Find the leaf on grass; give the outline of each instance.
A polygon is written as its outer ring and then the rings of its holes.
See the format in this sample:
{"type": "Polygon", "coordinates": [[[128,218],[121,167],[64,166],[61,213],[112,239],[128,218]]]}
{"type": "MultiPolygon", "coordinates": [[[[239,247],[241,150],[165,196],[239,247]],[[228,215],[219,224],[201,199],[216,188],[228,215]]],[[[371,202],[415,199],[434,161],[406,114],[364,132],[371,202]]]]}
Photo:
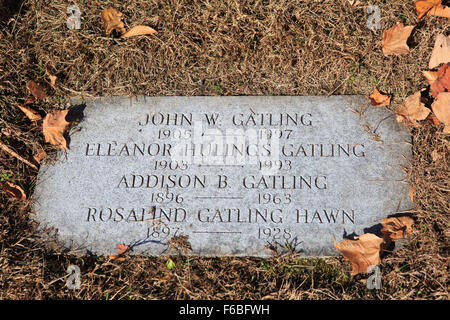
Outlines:
{"type": "Polygon", "coordinates": [[[441,67],[436,74],[437,75],[437,79],[431,84],[430,89],[431,94],[436,98],[437,98],[440,93],[450,91],[450,64],[446,64],[442,66],[441,67]]]}
{"type": "Polygon", "coordinates": [[[441,122],[438,119],[435,115],[431,114],[425,119],[434,125],[437,126],[439,126],[441,122]]]}
{"type": "Polygon", "coordinates": [[[110,35],[113,30],[116,30],[119,34],[123,34],[126,30],[122,21],[121,21],[123,18],[123,14],[117,10],[111,7],[106,8],[108,9],[104,9],[101,13],[102,24],[105,30],[106,34],[106,35],[110,35]]]}
{"type": "Polygon", "coordinates": [[[31,93],[36,100],[41,100],[45,99],[46,95],[43,89],[40,85],[33,81],[29,81],[26,86],[27,86],[27,88],[31,93]]]}
{"type": "Polygon", "coordinates": [[[430,9],[436,6],[440,5],[442,0],[420,0],[415,2],[416,11],[418,16],[416,17],[419,19],[422,17],[430,11],[430,9]]]}
{"type": "Polygon", "coordinates": [[[438,34],[436,38],[434,46],[429,62],[429,69],[432,69],[439,66],[442,63],[446,63],[450,62],[450,35],[446,37],[442,34],[438,34]]]}
{"type": "Polygon", "coordinates": [[[52,113],[47,114],[43,121],[42,127],[43,135],[44,133],[45,142],[51,143],[53,145],[58,148],[68,149],[66,140],[64,136],[64,133],[70,123],[66,121],[65,117],[70,110],[56,110],[52,113]]]}
{"type": "Polygon", "coordinates": [[[350,5],[350,6],[354,7],[360,5],[361,3],[360,1],[356,0],[347,0],[350,5]]]}
{"type": "Polygon", "coordinates": [[[56,76],[51,74],[49,70],[49,68],[47,65],[45,68],[45,71],[50,80],[50,85],[51,83],[52,88],[55,88],[55,86],[57,78],[56,76]]]}
{"type": "Polygon", "coordinates": [[[427,15],[440,17],[449,18],[450,18],[450,7],[441,5],[440,5],[433,7],[427,14],[427,15]]]}
{"type": "Polygon", "coordinates": [[[375,88],[373,92],[369,97],[372,105],[377,107],[388,106],[390,105],[391,97],[393,96],[389,95],[386,95],[382,94],[375,88]]]}
{"type": "Polygon", "coordinates": [[[37,154],[33,156],[34,161],[39,164],[47,155],[45,151],[43,150],[41,151],[37,154]]]}
{"type": "Polygon", "coordinates": [[[125,38],[141,35],[148,35],[156,33],[157,31],[152,28],[147,26],[140,25],[138,26],[133,27],[119,37],[122,38],[120,39],[125,38]]]}
{"type": "Polygon", "coordinates": [[[413,230],[412,226],[414,221],[411,217],[407,216],[400,216],[398,217],[392,217],[383,219],[381,232],[386,240],[390,241],[394,241],[400,239],[402,239],[412,234],[413,230]]]}
{"type": "Polygon", "coordinates": [[[7,181],[4,181],[0,184],[2,185],[2,189],[7,192],[14,196],[16,198],[20,200],[26,200],[26,195],[23,189],[20,187],[12,183],[7,181]]]}
{"type": "Polygon", "coordinates": [[[402,23],[398,23],[398,24],[391,28],[383,32],[382,41],[382,51],[385,56],[395,54],[401,55],[409,53],[409,46],[407,45],[407,41],[414,27],[415,26],[408,26],[404,27],[402,23]]]}
{"type": "Polygon", "coordinates": [[[437,72],[433,71],[424,71],[422,72],[424,76],[427,80],[430,85],[431,85],[436,81],[438,77],[437,72]]]}
{"type": "Polygon", "coordinates": [[[380,247],[383,239],[373,234],[367,233],[355,238],[356,240],[345,239],[338,244],[334,238],[334,244],[337,250],[341,253],[351,262],[352,266],[352,274],[365,273],[370,266],[377,265],[380,263],[380,247]]]}
{"type": "Polygon", "coordinates": [[[421,92],[419,91],[414,94],[407,97],[402,105],[396,109],[397,118],[396,118],[398,122],[403,122],[407,126],[418,127],[419,125],[418,121],[426,119],[431,111],[423,105],[425,104],[421,102],[421,92]]]}
{"type": "Polygon", "coordinates": [[[27,105],[27,103],[26,103],[22,105],[18,105],[19,109],[32,121],[38,121],[42,119],[42,116],[35,110],[27,105]]]}
{"type": "Polygon", "coordinates": [[[445,126],[443,132],[447,134],[450,134],[450,92],[441,92],[431,106],[434,113],[440,122],[444,123],[445,126]]]}
{"type": "Polygon", "coordinates": [[[117,255],[111,256],[109,256],[110,259],[120,261],[124,261],[125,259],[125,255],[131,250],[130,246],[123,244],[118,244],[116,245],[117,255]]]}

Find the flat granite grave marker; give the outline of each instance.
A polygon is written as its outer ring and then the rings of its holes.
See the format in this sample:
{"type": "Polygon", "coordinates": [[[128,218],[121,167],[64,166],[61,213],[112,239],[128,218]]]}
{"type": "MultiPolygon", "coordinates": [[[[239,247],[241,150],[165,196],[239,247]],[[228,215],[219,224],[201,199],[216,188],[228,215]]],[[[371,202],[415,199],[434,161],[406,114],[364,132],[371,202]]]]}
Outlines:
{"type": "Polygon", "coordinates": [[[299,96],[242,96],[238,97],[167,97],[101,98],[85,101],[84,118],[70,134],[70,150],[60,152],[58,161],[41,165],[34,197],[34,218],[42,228],[55,227],[60,242],[69,248],[101,254],[115,254],[116,245],[122,243],[130,245],[134,254],[158,255],[171,253],[169,242],[175,236],[186,236],[192,250],[190,254],[205,256],[271,256],[270,246],[280,251],[294,250],[306,256],[337,256],[333,243],[333,236],[339,241],[348,236],[361,234],[373,229],[386,216],[412,208],[404,171],[411,156],[411,139],[406,129],[399,125],[386,109],[369,107],[364,96],[303,97],[299,96]]]}

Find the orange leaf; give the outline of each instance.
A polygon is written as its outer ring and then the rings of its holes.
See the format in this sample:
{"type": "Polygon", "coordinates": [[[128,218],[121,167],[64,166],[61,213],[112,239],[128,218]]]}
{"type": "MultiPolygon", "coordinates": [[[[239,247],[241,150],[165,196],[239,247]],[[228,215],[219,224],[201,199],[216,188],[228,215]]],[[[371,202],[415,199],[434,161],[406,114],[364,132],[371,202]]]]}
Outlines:
{"type": "Polygon", "coordinates": [[[390,241],[394,241],[396,240],[405,238],[405,236],[411,235],[413,231],[412,226],[414,221],[411,217],[407,216],[401,216],[395,217],[385,218],[381,224],[382,226],[381,232],[386,240],[390,241]]]}
{"type": "Polygon", "coordinates": [[[29,81],[27,84],[27,89],[29,90],[36,100],[41,100],[45,99],[46,95],[41,86],[35,82],[33,81],[29,81]]]}
{"type": "Polygon", "coordinates": [[[402,105],[396,109],[397,119],[398,122],[404,122],[406,126],[418,127],[419,125],[416,121],[425,120],[431,111],[427,108],[424,105],[421,101],[421,92],[419,91],[414,94],[407,97],[402,105]]]}
{"type": "Polygon", "coordinates": [[[445,126],[443,132],[447,134],[450,134],[450,92],[441,92],[431,106],[434,113],[440,122],[444,123],[445,126]]]}
{"type": "Polygon", "coordinates": [[[450,91],[450,64],[445,64],[440,68],[436,74],[437,75],[437,79],[431,84],[430,89],[431,94],[436,98],[441,92],[445,92],[450,91]]]}
{"type": "Polygon", "coordinates": [[[124,255],[125,256],[131,249],[130,246],[123,244],[118,244],[117,243],[116,248],[118,255],[110,256],[108,257],[113,260],[124,261],[125,259],[124,255]]]}
{"type": "Polygon", "coordinates": [[[22,188],[18,186],[7,181],[3,181],[5,182],[2,182],[2,189],[7,192],[14,196],[16,198],[20,200],[24,200],[26,199],[26,195],[22,188]]]}
{"type": "Polygon", "coordinates": [[[66,129],[70,123],[65,120],[65,118],[69,110],[62,110],[56,111],[56,110],[52,113],[47,114],[43,121],[42,129],[44,135],[45,141],[50,143],[58,148],[62,148],[67,150],[67,142],[64,136],[63,136],[66,129]]]}
{"type": "Polygon", "coordinates": [[[414,188],[410,186],[409,189],[409,195],[411,202],[414,202],[414,188]]]}
{"type": "Polygon", "coordinates": [[[32,121],[38,121],[42,119],[42,116],[36,111],[30,107],[28,107],[26,103],[22,105],[18,105],[19,109],[32,121]]]}
{"type": "Polygon", "coordinates": [[[107,7],[109,8],[103,10],[101,13],[102,24],[105,30],[106,34],[106,35],[110,35],[113,30],[115,30],[119,33],[121,34],[125,33],[126,30],[122,21],[121,21],[123,18],[123,14],[117,10],[111,7],[107,7]]]}
{"type": "Polygon", "coordinates": [[[432,69],[439,66],[442,63],[446,63],[450,62],[450,35],[446,37],[442,34],[438,34],[436,38],[434,46],[429,62],[429,69],[432,69]]]}
{"type": "Polygon", "coordinates": [[[391,28],[383,32],[382,41],[382,49],[385,56],[393,54],[397,55],[401,55],[409,53],[409,48],[407,44],[407,41],[414,27],[415,26],[408,26],[404,27],[402,23],[398,23],[398,24],[391,28]]]}
{"type": "Polygon", "coordinates": [[[441,5],[440,5],[433,7],[427,14],[427,15],[440,17],[449,18],[450,18],[450,7],[441,5]]]}
{"type": "Polygon", "coordinates": [[[426,119],[428,121],[432,123],[433,125],[438,126],[439,126],[441,122],[438,119],[435,115],[430,114],[426,119]]]}
{"type": "Polygon", "coordinates": [[[419,19],[425,15],[430,9],[441,4],[441,0],[420,0],[415,2],[416,11],[418,16],[416,17],[419,19]]]}
{"type": "Polygon", "coordinates": [[[383,242],[383,239],[373,234],[368,233],[362,235],[358,237],[354,237],[358,240],[353,240],[345,239],[337,244],[334,238],[334,244],[337,250],[341,253],[351,262],[352,266],[352,274],[365,273],[370,266],[377,265],[380,263],[380,255],[379,257],[381,243],[383,242]]]}
{"type": "Polygon", "coordinates": [[[141,25],[133,27],[123,34],[120,38],[126,38],[139,35],[148,35],[156,33],[157,31],[150,27],[141,25]]]}
{"type": "Polygon", "coordinates": [[[41,151],[37,154],[33,156],[33,160],[34,159],[36,163],[40,163],[47,155],[45,151],[43,150],[41,151]]]}
{"type": "Polygon", "coordinates": [[[375,87],[373,93],[369,96],[372,105],[377,107],[388,106],[389,106],[391,99],[392,96],[390,95],[385,95],[380,93],[377,89],[375,87]]]}

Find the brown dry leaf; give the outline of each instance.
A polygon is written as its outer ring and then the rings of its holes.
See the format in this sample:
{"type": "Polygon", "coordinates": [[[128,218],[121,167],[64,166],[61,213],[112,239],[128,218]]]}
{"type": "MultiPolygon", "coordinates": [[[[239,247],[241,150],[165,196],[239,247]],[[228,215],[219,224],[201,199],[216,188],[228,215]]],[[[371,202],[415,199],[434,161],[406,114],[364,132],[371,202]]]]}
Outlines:
{"type": "Polygon", "coordinates": [[[434,125],[437,126],[439,126],[441,122],[438,119],[435,115],[431,114],[425,119],[434,125]]]}
{"type": "Polygon", "coordinates": [[[441,66],[437,72],[436,75],[437,75],[437,79],[431,84],[430,89],[431,94],[436,98],[437,98],[440,93],[450,91],[450,64],[446,64],[442,66],[441,66]]]}
{"type": "Polygon", "coordinates": [[[45,142],[48,142],[58,148],[62,148],[67,150],[67,142],[64,136],[64,132],[70,123],[65,120],[65,118],[69,110],[56,110],[52,113],[47,114],[43,121],[42,127],[43,135],[44,133],[45,142]]]}
{"type": "Polygon", "coordinates": [[[449,18],[450,18],[450,7],[441,5],[440,5],[433,7],[427,14],[427,15],[440,17],[449,18]]]}
{"type": "Polygon", "coordinates": [[[424,71],[422,72],[424,76],[427,80],[430,85],[431,85],[436,81],[438,77],[437,72],[433,71],[424,71]]]}
{"type": "Polygon", "coordinates": [[[389,95],[385,95],[380,93],[377,89],[375,87],[373,93],[369,96],[372,105],[377,107],[388,106],[390,105],[391,97],[393,96],[389,95]]]}
{"type": "Polygon", "coordinates": [[[111,7],[106,8],[108,9],[104,9],[101,13],[102,24],[105,30],[106,34],[106,35],[110,35],[113,30],[115,30],[119,33],[122,34],[126,32],[126,30],[122,21],[121,21],[123,18],[123,14],[117,10],[111,7]]]}
{"type": "Polygon", "coordinates": [[[125,259],[125,257],[124,256],[131,250],[130,246],[123,244],[118,244],[117,243],[116,248],[118,254],[113,256],[109,256],[110,259],[120,261],[124,261],[125,259]]]}
{"type": "Polygon", "coordinates": [[[347,0],[351,7],[352,6],[354,7],[360,5],[361,3],[360,1],[356,0],[347,0]]]}
{"type": "Polygon", "coordinates": [[[43,150],[41,151],[37,154],[33,156],[33,158],[36,163],[40,163],[47,155],[45,151],[43,150]]]}
{"type": "Polygon", "coordinates": [[[390,241],[394,241],[396,240],[405,238],[405,236],[411,235],[413,231],[412,226],[414,221],[411,217],[407,216],[402,216],[396,217],[385,218],[381,224],[382,226],[381,232],[386,240],[390,241]]]}
{"type": "Polygon", "coordinates": [[[418,16],[416,17],[419,19],[425,15],[430,9],[436,6],[440,5],[442,0],[420,0],[415,2],[416,11],[418,16]]]}
{"type": "Polygon", "coordinates": [[[437,68],[440,64],[445,63],[449,63],[450,61],[450,35],[446,37],[442,34],[438,34],[436,38],[434,46],[429,62],[429,69],[437,68]]]}
{"type": "Polygon", "coordinates": [[[411,202],[414,202],[414,189],[411,185],[409,188],[409,195],[411,202]]]}
{"type": "Polygon", "coordinates": [[[385,56],[393,54],[397,54],[401,55],[409,53],[409,46],[407,45],[407,41],[411,33],[415,26],[408,26],[404,27],[402,23],[398,23],[398,24],[391,28],[383,32],[382,41],[382,51],[385,56]]]}
{"type": "Polygon", "coordinates": [[[50,80],[50,85],[51,83],[52,88],[55,88],[55,84],[56,84],[57,77],[51,74],[49,70],[49,68],[47,65],[45,68],[45,71],[50,80]]]}
{"type": "Polygon", "coordinates": [[[450,134],[450,92],[441,92],[431,106],[434,113],[440,122],[444,123],[445,126],[443,132],[447,134],[450,134]]]}
{"type": "Polygon", "coordinates": [[[138,26],[133,27],[119,37],[122,38],[120,39],[125,38],[141,35],[148,35],[156,33],[157,31],[152,28],[147,26],[140,25],[138,26]]]}
{"type": "Polygon", "coordinates": [[[41,100],[45,99],[46,95],[43,89],[40,85],[33,81],[29,81],[26,86],[27,86],[27,88],[31,93],[36,100],[41,100]]]}
{"type": "Polygon", "coordinates": [[[417,121],[423,120],[427,118],[427,117],[431,111],[423,105],[425,104],[421,102],[421,92],[419,91],[414,94],[407,97],[402,105],[396,109],[397,118],[396,118],[398,122],[404,122],[406,126],[418,127],[419,125],[417,121]]]}
{"type": "Polygon", "coordinates": [[[0,184],[2,185],[2,189],[7,192],[14,196],[16,198],[20,200],[26,200],[26,195],[23,189],[20,187],[12,183],[7,181],[4,181],[0,184]]]}
{"type": "Polygon", "coordinates": [[[341,253],[351,262],[352,266],[352,274],[365,273],[370,266],[377,265],[380,263],[380,247],[383,239],[373,234],[368,233],[362,235],[358,237],[354,237],[358,240],[353,240],[345,239],[337,244],[334,238],[334,244],[337,250],[341,253]]]}
{"type": "Polygon", "coordinates": [[[431,155],[431,157],[434,162],[438,161],[442,159],[444,159],[445,155],[443,152],[438,152],[437,150],[433,150],[430,155],[431,155]]]}
{"type": "Polygon", "coordinates": [[[27,105],[27,103],[26,103],[22,105],[18,105],[19,109],[32,121],[38,121],[42,119],[42,116],[35,110],[27,105]]]}

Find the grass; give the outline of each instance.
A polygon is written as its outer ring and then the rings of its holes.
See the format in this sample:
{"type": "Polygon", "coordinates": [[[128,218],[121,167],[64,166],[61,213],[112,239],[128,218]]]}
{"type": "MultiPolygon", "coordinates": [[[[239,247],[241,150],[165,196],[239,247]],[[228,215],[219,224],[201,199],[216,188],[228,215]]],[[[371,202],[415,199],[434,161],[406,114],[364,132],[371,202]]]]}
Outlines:
{"type": "MultiPolygon", "coordinates": [[[[370,4],[380,6],[384,30],[400,21],[417,25],[411,37],[411,51],[408,55],[383,57],[381,50],[381,30],[374,32],[367,29],[365,7],[350,8],[345,0],[303,1],[268,0],[254,1],[189,0],[173,1],[80,1],[82,16],[81,31],[67,30],[66,1],[27,0],[23,2],[0,0],[0,140],[24,158],[30,158],[43,148],[51,158],[55,152],[44,140],[38,126],[32,123],[15,107],[28,97],[26,82],[32,79],[44,85],[48,98],[35,106],[42,112],[65,108],[70,96],[147,95],[300,95],[360,94],[368,96],[376,85],[381,92],[394,93],[391,109],[396,108],[408,94],[428,86],[420,71],[426,69],[436,34],[450,32],[450,19],[426,17],[417,22],[413,1],[394,0],[390,1],[373,0],[370,4]],[[110,5],[124,13],[126,27],[142,24],[151,26],[159,31],[156,35],[120,40],[105,36],[100,21],[100,11],[110,5]],[[58,77],[56,89],[51,88],[45,73],[45,66],[52,68],[58,77]]],[[[450,197],[449,142],[439,129],[425,121],[422,127],[412,129],[413,157],[408,173],[409,184],[413,187],[417,231],[404,248],[397,252],[384,254],[381,266],[382,290],[368,290],[365,285],[366,275],[349,276],[350,264],[342,258],[307,259],[294,255],[278,258],[197,258],[172,255],[173,268],[167,268],[168,257],[129,257],[124,261],[109,261],[107,257],[87,256],[79,257],[60,250],[56,243],[42,242],[30,220],[31,201],[17,201],[0,190],[0,299],[281,299],[448,299],[448,258],[450,197]],[[81,268],[81,290],[70,290],[65,286],[67,266],[75,264],[81,268]],[[432,160],[433,151],[443,156],[437,161],[432,160]]],[[[22,187],[31,200],[37,172],[6,153],[0,150],[0,170],[2,177],[22,187]]]]}

